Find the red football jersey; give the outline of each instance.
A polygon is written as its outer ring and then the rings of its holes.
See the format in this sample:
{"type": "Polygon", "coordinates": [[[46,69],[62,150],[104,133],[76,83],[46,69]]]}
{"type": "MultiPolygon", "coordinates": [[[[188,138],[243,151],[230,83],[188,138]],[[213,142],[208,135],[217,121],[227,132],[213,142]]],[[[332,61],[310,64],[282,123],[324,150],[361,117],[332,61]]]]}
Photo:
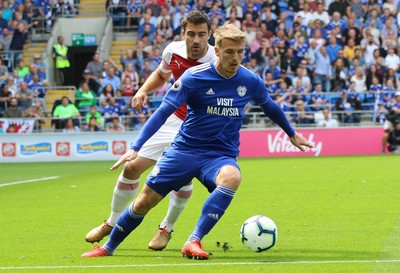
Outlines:
{"type": "MultiPolygon", "coordinates": [[[[214,50],[214,47],[209,45],[206,55],[201,58],[197,60],[189,59],[187,56],[186,45],[185,41],[181,41],[177,42],[172,42],[164,49],[162,57],[162,61],[160,65],[160,69],[165,73],[172,72],[174,80],[175,81],[184,73],[186,69],[204,63],[213,61],[216,58],[214,50]]],[[[183,120],[185,119],[187,113],[186,104],[183,104],[174,114],[178,117],[183,120]]]]}

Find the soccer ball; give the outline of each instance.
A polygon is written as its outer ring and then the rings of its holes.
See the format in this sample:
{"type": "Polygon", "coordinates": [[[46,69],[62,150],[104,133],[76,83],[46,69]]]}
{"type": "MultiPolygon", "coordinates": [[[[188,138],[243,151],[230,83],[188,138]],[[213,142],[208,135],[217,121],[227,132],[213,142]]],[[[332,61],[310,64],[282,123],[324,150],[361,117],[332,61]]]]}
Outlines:
{"type": "Polygon", "coordinates": [[[265,251],[273,247],[277,241],[278,233],[277,228],[274,222],[269,218],[265,216],[258,215],[248,218],[243,224],[240,231],[242,243],[251,251],[260,252],[265,251]]]}

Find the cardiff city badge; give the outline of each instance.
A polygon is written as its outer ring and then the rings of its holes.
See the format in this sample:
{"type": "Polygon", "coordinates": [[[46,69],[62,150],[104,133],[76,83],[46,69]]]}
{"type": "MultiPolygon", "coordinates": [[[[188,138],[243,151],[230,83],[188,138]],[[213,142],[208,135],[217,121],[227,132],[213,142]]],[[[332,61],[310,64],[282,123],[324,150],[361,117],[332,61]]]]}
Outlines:
{"type": "Polygon", "coordinates": [[[244,86],[239,86],[237,89],[238,94],[241,98],[242,97],[246,94],[247,90],[248,89],[244,86]]]}

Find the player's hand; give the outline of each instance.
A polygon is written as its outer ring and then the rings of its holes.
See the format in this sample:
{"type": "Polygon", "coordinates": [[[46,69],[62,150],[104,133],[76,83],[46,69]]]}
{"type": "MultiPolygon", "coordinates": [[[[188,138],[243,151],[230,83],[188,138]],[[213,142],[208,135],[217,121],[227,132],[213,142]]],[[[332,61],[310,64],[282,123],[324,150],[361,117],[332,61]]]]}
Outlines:
{"type": "Polygon", "coordinates": [[[134,150],[130,150],[120,157],[120,159],[109,169],[111,170],[115,170],[119,168],[119,166],[127,162],[134,160],[137,156],[137,154],[138,152],[134,150]]]}
{"type": "Polygon", "coordinates": [[[139,89],[138,91],[132,99],[131,105],[132,107],[133,108],[139,112],[141,111],[142,107],[146,106],[147,104],[148,97],[146,92],[139,89]]]}
{"type": "Polygon", "coordinates": [[[308,142],[309,141],[300,134],[296,133],[293,137],[290,137],[290,140],[293,145],[302,151],[305,151],[305,147],[312,148],[314,148],[314,146],[308,142]]]}

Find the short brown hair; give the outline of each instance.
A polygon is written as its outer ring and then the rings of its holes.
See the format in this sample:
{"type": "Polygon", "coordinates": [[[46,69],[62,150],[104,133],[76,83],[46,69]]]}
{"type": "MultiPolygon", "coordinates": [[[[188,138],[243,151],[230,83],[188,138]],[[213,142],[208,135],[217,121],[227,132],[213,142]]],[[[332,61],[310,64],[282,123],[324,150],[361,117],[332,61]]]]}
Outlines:
{"type": "Polygon", "coordinates": [[[211,28],[211,21],[207,14],[206,13],[202,11],[195,10],[190,12],[184,17],[184,18],[182,22],[182,30],[185,31],[186,31],[186,27],[188,23],[195,25],[206,24],[209,32],[211,28]]]}

